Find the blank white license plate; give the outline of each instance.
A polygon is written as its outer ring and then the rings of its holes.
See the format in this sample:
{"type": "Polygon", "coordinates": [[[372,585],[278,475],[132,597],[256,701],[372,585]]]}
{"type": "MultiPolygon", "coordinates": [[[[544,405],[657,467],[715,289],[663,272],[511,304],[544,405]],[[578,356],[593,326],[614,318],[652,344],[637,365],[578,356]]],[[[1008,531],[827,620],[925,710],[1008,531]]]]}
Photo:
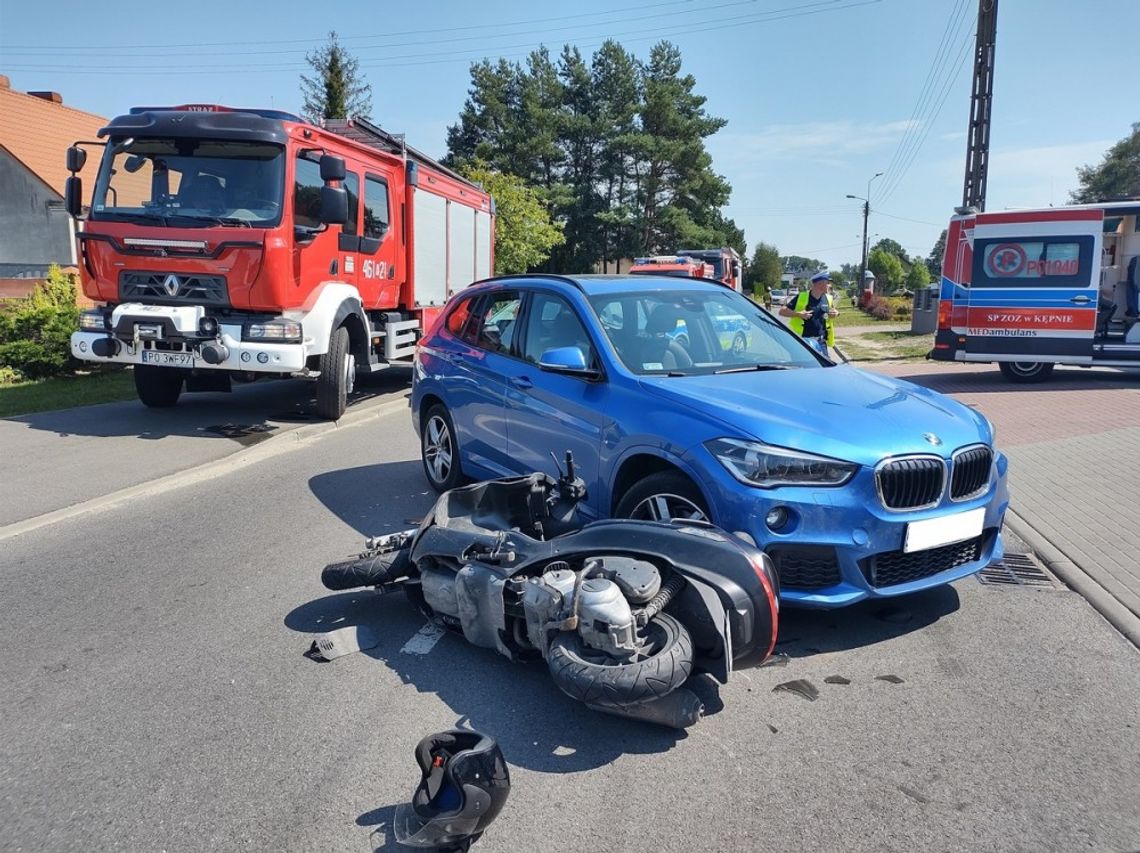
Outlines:
{"type": "Polygon", "coordinates": [[[147,364],[193,368],[196,361],[191,353],[167,352],[148,350],[144,350],[141,357],[142,363],[147,364]]]}
{"type": "Polygon", "coordinates": [[[983,528],[985,507],[968,511],[910,523],[907,525],[903,551],[907,553],[925,550],[971,539],[980,535],[983,528]]]}

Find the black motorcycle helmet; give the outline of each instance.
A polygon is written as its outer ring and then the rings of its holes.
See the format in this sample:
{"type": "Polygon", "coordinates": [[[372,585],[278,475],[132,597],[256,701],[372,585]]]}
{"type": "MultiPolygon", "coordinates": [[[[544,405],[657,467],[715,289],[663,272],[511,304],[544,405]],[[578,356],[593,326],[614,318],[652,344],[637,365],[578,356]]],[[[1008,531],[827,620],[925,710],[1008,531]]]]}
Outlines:
{"type": "Polygon", "coordinates": [[[421,771],[421,778],[409,804],[400,805],[395,815],[394,832],[398,843],[416,847],[465,850],[479,837],[501,811],[509,794],[510,784],[508,768],[497,742],[490,736],[471,730],[454,729],[426,736],[416,747],[415,756],[421,771]]]}

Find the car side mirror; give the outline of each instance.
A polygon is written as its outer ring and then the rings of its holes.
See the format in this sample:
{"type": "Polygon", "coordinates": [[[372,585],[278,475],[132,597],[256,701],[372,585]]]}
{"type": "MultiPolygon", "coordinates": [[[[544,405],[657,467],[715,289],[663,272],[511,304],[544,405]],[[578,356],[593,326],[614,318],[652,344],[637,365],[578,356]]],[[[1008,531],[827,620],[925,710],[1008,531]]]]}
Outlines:
{"type": "Polygon", "coordinates": [[[320,220],[326,224],[345,224],[348,220],[348,202],[347,191],[341,187],[322,186],[321,194],[320,220]]]}
{"type": "Polygon", "coordinates": [[[552,348],[543,352],[539,362],[540,369],[547,372],[590,378],[596,378],[600,376],[599,371],[591,368],[587,365],[584,353],[576,346],[552,348]]]}

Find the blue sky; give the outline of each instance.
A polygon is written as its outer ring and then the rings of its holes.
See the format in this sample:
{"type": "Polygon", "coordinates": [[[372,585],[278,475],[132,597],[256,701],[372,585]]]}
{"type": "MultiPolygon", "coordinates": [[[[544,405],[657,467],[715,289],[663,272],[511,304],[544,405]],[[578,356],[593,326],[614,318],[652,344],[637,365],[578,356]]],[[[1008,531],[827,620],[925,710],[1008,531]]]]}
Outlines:
{"type": "MultiPolygon", "coordinates": [[[[858,260],[862,221],[859,204],[844,195],[864,195],[873,173],[887,172],[872,184],[871,233],[896,238],[910,253],[927,254],[961,196],[976,0],[585,0],[553,2],[423,0],[416,5],[373,2],[198,2],[114,5],[0,0],[0,69],[18,90],[55,89],[72,106],[111,117],[136,104],[208,102],[299,110],[303,55],[335,28],[359,59],[374,89],[373,118],[422,149],[443,154],[445,126],[454,121],[467,94],[469,62],[483,56],[520,58],[532,47],[573,42],[588,54],[609,36],[643,57],[659,37],[677,42],[711,113],[728,119],[728,126],[709,141],[715,167],[734,187],[727,211],[744,229],[750,247],[762,240],[777,245],[781,253],[817,257],[832,265],[858,260]]],[[[1140,31],[1140,3],[1129,0],[1000,0],[988,209],[1063,203],[1076,183],[1075,167],[1096,161],[1140,119],[1136,83],[1135,34],[1140,31]]]]}

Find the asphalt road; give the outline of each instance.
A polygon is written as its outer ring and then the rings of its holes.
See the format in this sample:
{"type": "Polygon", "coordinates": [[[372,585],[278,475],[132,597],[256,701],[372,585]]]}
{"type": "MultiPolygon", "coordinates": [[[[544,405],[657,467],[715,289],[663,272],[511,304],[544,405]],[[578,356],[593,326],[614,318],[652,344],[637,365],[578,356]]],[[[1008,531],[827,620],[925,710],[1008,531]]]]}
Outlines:
{"type": "Polygon", "coordinates": [[[431,504],[405,411],[333,433],[302,449],[126,506],[27,533],[0,544],[0,645],[0,850],[396,850],[389,828],[395,805],[409,797],[416,776],[412,750],[420,736],[465,721],[498,737],[511,767],[513,790],[506,808],[475,850],[1128,850],[1140,847],[1140,667],[1137,653],[1077,595],[1060,589],[988,588],[973,580],[900,602],[820,615],[784,612],[780,648],[788,663],[739,673],[727,687],[707,690],[710,715],[686,734],[591,713],[557,692],[542,665],[520,666],[447,635],[425,656],[400,651],[422,624],[400,595],[329,594],[318,584],[321,565],[357,550],[362,534],[403,529],[431,504]],[[304,657],[314,633],[349,624],[369,624],[383,636],[378,648],[325,664],[304,657]],[[814,703],[772,687],[803,677],[821,691],[814,703]],[[847,686],[823,682],[831,674],[851,680],[847,686]]]}
{"type": "MultiPolygon", "coordinates": [[[[135,400],[0,419],[0,502],[0,527],[31,518],[221,458],[278,434],[320,421],[314,411],[313,384],[302,379],[235,385],[232,393],[184,393],[177,406],[169,409],[148,409],[135,400]]],[[[358,380],[353,398],[356,403],[383,396],[407,394],[411,370],[400,366],[358,380]]]]}

